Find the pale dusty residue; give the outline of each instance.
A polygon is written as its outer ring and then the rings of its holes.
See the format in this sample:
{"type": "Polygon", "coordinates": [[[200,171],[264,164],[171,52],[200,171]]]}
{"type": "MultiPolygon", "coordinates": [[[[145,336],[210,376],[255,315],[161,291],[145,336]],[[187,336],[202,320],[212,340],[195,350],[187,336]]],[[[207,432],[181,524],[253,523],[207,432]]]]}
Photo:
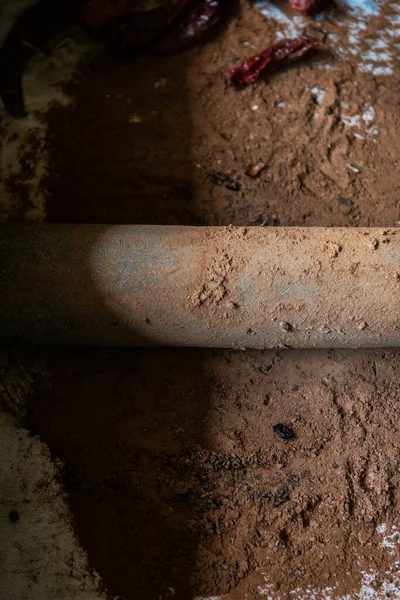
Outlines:
{"type": "Polygon", "coordinates": [[[59,485],[57,475],[61,465],[54,463],[47,447],[36,437],[31,437],[26,430],[17,425],[10,414],[0,412],[0,490],[0,597],[9,600],[33,599],[38,600],[58,599],[105,600],[106,594],[101,591],[101,581],[98,575],[90,570],[85,552],[79,546],[74,533],[66,497],[59,485]],[[7,516],[12,509],[18,511],[20,520],[13,524],[7,516]]]}
{"type": "MultiPolygon", "coordinates": [[[[94,51],[94,45],[79,31],[71,35],[61,36],[52,48],[52,57],[48,57],[38,54],[31,60],[23,79],[23,86],[28,117],[20,120],[10,118],[5,112],[0,102],[1,157],[0,168],[0,222],[5,221],[10,217],[33,221],[42,221],[46,214],[46,191],[43,186],[43,182],[48,172],[49,164],[46,146],[47,125],[42,117],[52,105],[68,105],[73,99],[63,90],[63,86],[72,79],[80,63],[94,51]],[[29,201],[26,206],[20,206],[8,187],[7,182],[20,175],[24,161],[29,167],[30,178],[17,182],[26,188],[29,201]]],[[[33,2],[26,0],[12,1],[8,0],[1,5],[0,32],[0,44],[2,44],[15,19],[33,2]]]]}
{"type": "MultiPolygon", "coordinates": [[[[389,559],[387,568],[383,576],[372,571],[367,572],[361,571],[362,581],[359,592],[339,596],[335,591],[337,586],[317,587],[310,587],[303,589],[300,587],[291,591],[291,597],[295,600],[383,600],[400,598],[400,560],[398,560],[400,547],[400,530],[395,526],[388,527],[385,523],[376,527],[376,534],[381,536],[381,546],[387,550],[389,559]],[[379,586],[374,586],[377,580],[379,586]]],[[[266,572],[262,574],[265,582],[264,585],[258,587],[257,592],[260,599],[267,600],[284,600],[284,598],[276,592],[275,582],[269,582],[268,573],[266,572]]],[[[205,599],[197,598],[194,600],[224,600],[225,596],[221,598],[215,597],[205,599]]]]}
{"type": "MultiPolygon", "coordinates": [[[[400,34],[400,7],[395,0],[380,1],[368,0],[338,0],[336,4],[341,12],[334,22],[346,31],[346,44],[340,45],[336,35],[329,35],[327,42],[337,55],[345,59],[352,56],[359,56],[359,70],[368,71],[376,75],[393,74],[393,63],[398,57],[398,47],[394,44],[395,40],[400,34]],[[387,15],[384,20],[384,25],[378,31],[378,35],[370,36],[367,31],[369,22],[379,17],[381,10],[385,10],[387,15]],[[363,48],[362,43],[366,43],[369,47],[368,51],[363,48]]],[[[281,39],[299,36],[310,22],[308,18],[293,14],[289,14],[274,4],[265,0],[257,0],[256,6],[266,18],[275,20],[277,27],[277,38],[281,39]]],[[[323,21],[329,14],[329,10],[316,16],[316,21],[323,21]]],[[[322,63],[319,67],[324,68],[322,63]]]]}
{"type": "MultiPolygon", "coordinates": [[[[394,68],[400,57],[400,4],[394,0],[338,0],[336,4],[340,10],[339,16],[335,15],[335,22],[345,33],[345,42],[341,41],[336,34],[329,34],[326,41],[327,47],[331,49],[337,61],[346,61],[358,56],[358,69],[360,73],[365,73],[374,76],[393,76],[394,68]],[[368,26],[371,22],[378,23],[377,33],[372,35],[368,33],[368,26]],[[386,17],[381,18],[383,10],[386,17]]],[[[304,30],[310,23],[309,18],[296,15],[266,0],[257,0],[256,5],[264,16],[275,21],[276,25],[276,38],[280,39],[301,36],[304,30]]],[[[342,107],[342,122],[346,128],[350,128],[356,138],[376,140],[379,132],[375,122],[375,116],[374,107],[366,103],[361,112],[352,110],[348,113],[346,105],[342,107]]],[[[315,67],[322,70],[337,70],[337,63],[321,60],[315,60],[315,67]]],[[[316,21],[324,21],[329,14],[329,10],[316,16],[316,21]]],[[[321,88],[318,92],[319,96],[325,92],[321,88]]]]}
{"type": "MultiPolygon", "coordinates": [[[[385,524],[380,524],[376,529],[376,534],[381,536],[381,547],[387,550],[389,560],[384,574],[371,571],[361,571],[362,581],[359,592],[338,596],[335,592],[337,586],[329,586],[324,588],[316,587],[309,587],[306,589],[298,588],[290,592],[294,600],[383,600],[389,598],[393,599],[400,598],[400,562],[399,558],[400,542],[400,532],[398,528],[393,525],[389,527],[385,524]]],[[[262,574],[266,583],[257,590],[260,598],[267,600],[284,600],[281,596],[274,591],[274,584],[269,581],[267,572],[262,574]]]]}
{"type": "Polygon", "coordinates": [[[111,600],[102,590],[102,583],[98,574],[89,568],[86,552],[81,547],[76,538],[66,496],[60,485],[59,474],[63,467],[60,461],[54,461],[47,446],[36,436],[32,436],[19,424],[25,412],[26,401],[36,385],[51,386],[51,374],[41,360],[24,356],[3,354],[0,358],[0,584],[0,598],[10,600],[32,599],[39,600],[55,599],[60,600],[111,600]],[[14,524],[9,518],[10,511],[17,511],[20,519],[14,524]]]}
{"type": "Polygon", "coordinates": [[[349,106],[346,102],[341,102],[341,119],[345,126],[353,129],[354,136],[360,139],[371,138],[375,141],[378,134],[378,129],[375,123],[375,108],[366,101],[362,106],[362,112],[359,114],[347,114],[349,106]]]}

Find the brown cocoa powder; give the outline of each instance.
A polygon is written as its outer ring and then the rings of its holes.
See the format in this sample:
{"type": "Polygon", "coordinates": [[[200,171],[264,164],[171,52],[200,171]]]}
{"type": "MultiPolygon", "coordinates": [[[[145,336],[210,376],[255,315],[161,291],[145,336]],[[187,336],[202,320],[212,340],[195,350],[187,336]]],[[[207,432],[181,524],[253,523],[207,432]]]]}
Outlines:
{"type": "MultiPolygon", "coordinates": [[[[110,594],[132,599],[228,595],[229,599],[339,597],[360,598],[366,574],[372,574],[376,598],[395,597],[389,582],[396,586],[399,493],[398,351],[239,352],[168,349],[98,351],[54,350],[43,357],[52,375],[52,389],[39,389],[29,402],[28,423],[32,433],[39,434],[65,466],[62,475],[79,538],[110,594]],[[273,435],[272,425],[283,422],[294,429],[295,439],[284,442],[273,435]],[[384,524],[393,537],[383,546],[384,524]]],[[[397,63],[392,78],[359,71],[357,54],[343,61],[338,53],[320,58],[333,68],[321,72],[312,59],[237,92],[224,86],[225,71],[251,53],[248,45],[261,48],[275,38],[275,25],[245,5],[239,18],[232,21],[223,34],[205,46],[174,57],[144,57],[125,65],[103,56],[93,63],[73,90],[77,105],[72,108],[53,108],[48,115],[53,171],[45,187],[49,190],[48,218],[52,221],[226,225],[393,226],[399,221],[398,176],[399,136],[397,63]],[[374,129],[347,127],[346,117],[366,114],[367,106],[375,108],[374,129]],[[238,190],[227,189],[210,176],[216,170],[241,183],[238,190]],[[248,167],[262,163],[266,165],[255,178],[245,175],[248,167]],[[321,102],[315,89],[321,89],[321,77],[325,94],[321,102]]],[[[336,11],[325,22],[310,22],[306,30],[322,40],[335,34],[338,45],[348,43],[336,11]]],[[[368,36],[378,36],[383,18],[393,15],[391,6],[368,25],[368,36]]],[[[333,261],[341,249],[328,245],[327,256],[333,261]]]]}

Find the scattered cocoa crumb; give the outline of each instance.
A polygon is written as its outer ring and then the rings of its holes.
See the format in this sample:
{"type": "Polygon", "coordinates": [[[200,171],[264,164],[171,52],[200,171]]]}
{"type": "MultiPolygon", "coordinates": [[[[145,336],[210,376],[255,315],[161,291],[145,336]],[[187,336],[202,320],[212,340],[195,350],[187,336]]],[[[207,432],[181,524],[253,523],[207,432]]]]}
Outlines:
{"type": "Polygon", "coordinates": [[[231,181],[224,186],[229,190],[234,191],[236,192],[241,190],[241,186],[240,182],[231,180],[233,181],[231,181]]]}
{"type": "Polygon", "coordinates": [[[379,242],[376,238],[372,238],[370,241],[371,248],[375,250],[379,247],[379,242]]]}
{"type": "Polygon", "coordinates": [[[273,431],[276,436],[281,439],[288,440],[293,439],[294,437],[294,432],[292,428],[288,426],[281,423],[277,423],[279,424],[273,425],[273,431]]]}
{"type": "Polygon", "coordinates": [[[267,165],[263,162],[259,162],[255,164],[250,166],[249,166],[246,172],[246,173],[249,177],[256,178],[267,165]]]}
{"type": "Polygon", "coordinates": [[[326,249],[328,253],[331,258],[335,258],[338,256],[342,249],[340,245],[336,243],[332,242],[328,242],[326,245],[326,249]]]}
{"type": "Polygon", "coordinates": [[[16,510],[11,510],[9,513],[9,519],[12,523],[16,523],[20,518],[19,512],[16,510]]]}
{"type": "Polygon", "coordinates": [[[338,203],[343,206],[346,206],[351,208],[355,205],[354,204],[353,200],[349,198],[345,198],[341,196],[339,196],[338,199],[338,203]]]}
{"type": "Polygon", "coordinates": [[[231,175],[223,173],[216,171],[211,171],[211,179],[215,184],[224,185],[226,189],[233,191],[240,191],[241,185],[237,178],[231,175]]]}
{"type": "Polygon", "coordinates": [[[279,324],[279,325],[283,331],[288,332],[292,331],[293,329],[292,325],[289,323],[285,321],[281,321],[279,324]]]}

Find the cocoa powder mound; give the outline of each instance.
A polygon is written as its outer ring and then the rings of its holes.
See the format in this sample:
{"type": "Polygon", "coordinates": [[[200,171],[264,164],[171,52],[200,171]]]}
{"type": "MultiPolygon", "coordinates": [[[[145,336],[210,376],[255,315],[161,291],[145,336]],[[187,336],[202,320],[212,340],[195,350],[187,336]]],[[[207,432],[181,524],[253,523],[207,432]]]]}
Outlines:
{"type": "MultiPolygon", "coordinates": [[[[148,349],[122,351],[60,350],[45,354],[53,388],[39,389],[30,402],[27,426],[49,444],[54,456],[64,461],[63,479],[79,537],[109,593],[129,599],[182,598],[228,594],[226,598],[394,598],[398,592],[399,460],[398,351],[241,352],[201,350],[148,349]],[[281,440],[272,431],[278,423],[293,429],[294,439],[281,440]]],[[[387,33],[397,5],[388,1],[369,19],[332,7],[323,21],[294,21],[326,47],[326,52],[237,92],[225,86],[225,73],[245,58],[274,41],[283,26],[246,5],[220,36],[203,47],[172,57],[142,57],[128,64],[119,64],[104,55],[95,60],[74,87],[75,107],[51,109],[47,118],[52,132],[48,142],[53,168],[47,183],[49,221],[215,225],[395,226],[399,220],[399,66],[387,33]],[[391,56],[374,63],[373,52],[391,56]]],[[[212,289],[201,290],[207,303],[213,299],[212,289]]]]}
{"type": "Polygon", "coordinates": [[[131,598],[214,596],[237,590],[230,598],[257,597],[257,589],[266,589],[271,598],[287,598],[294,589],[302,599],[310,588],[319,599],[318,590],[331,588],[335,598],[361,591],[364,573],[373,573],[376,590],[384,590],[390,581],[397,582],[397,550],[382,546],[384,524],[396,549],[399,501],[400,497],[397,351],[320,351],[252,352],[144,349],[105,351],[82,350],[60,351],[45,364],[52,375],[52,388],[39,390],[30,401],[29,422],[32,433],[38,434],[64,463],[63,477],[79,537],[110,594],[131,598]],[[286,441],[274,435],[273,426],[280,422],[293,430],[294,437],[286,441]]]}

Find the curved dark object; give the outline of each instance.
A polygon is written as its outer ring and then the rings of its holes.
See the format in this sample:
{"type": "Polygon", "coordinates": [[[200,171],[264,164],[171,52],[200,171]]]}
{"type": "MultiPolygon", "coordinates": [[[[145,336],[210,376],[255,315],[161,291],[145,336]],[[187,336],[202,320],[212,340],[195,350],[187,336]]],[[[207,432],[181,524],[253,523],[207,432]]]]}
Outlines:
{"type": "Polygon", "coordinates": [[[115,3],[111,0],[89,0],[83,11],[83,18],[92,31],[102,39],[106,40],[113,53],[122,57],[131,55],[139,48],[145,49],[149,48],[155,52],[172,52],[187,48],[205,39],[214,32],[219,25],[224,23],[230,15],[234,14],[238,7],[238,0],[167,0],[156,8],[148,11],[141,11],[133,10],[134,3],[125,2],[115,3]]]}
{"type": "Polygon", "coordinates": [[[107,12],[104,16],[100,10],[96,11],[96,0],[40,0],[20,17],[9,33],[0,51],[0,96],[8,113],[15,118],[22,118],[26,116],[25,106],[21,81],[23,73],[29,61],[36,51],[50,53],[48,42],[52,37],[81,19],[101,38],[107,39],[112,50],[120,56],[125,56],[141,47],[148,47],[157,52],[174,51],[193,45],[208,36],[237,6],[237,0],[170,0],[159,7],[148,12],[130,11],[116,16],[110,10],[111,17],[109,21],[107,12]]]}

